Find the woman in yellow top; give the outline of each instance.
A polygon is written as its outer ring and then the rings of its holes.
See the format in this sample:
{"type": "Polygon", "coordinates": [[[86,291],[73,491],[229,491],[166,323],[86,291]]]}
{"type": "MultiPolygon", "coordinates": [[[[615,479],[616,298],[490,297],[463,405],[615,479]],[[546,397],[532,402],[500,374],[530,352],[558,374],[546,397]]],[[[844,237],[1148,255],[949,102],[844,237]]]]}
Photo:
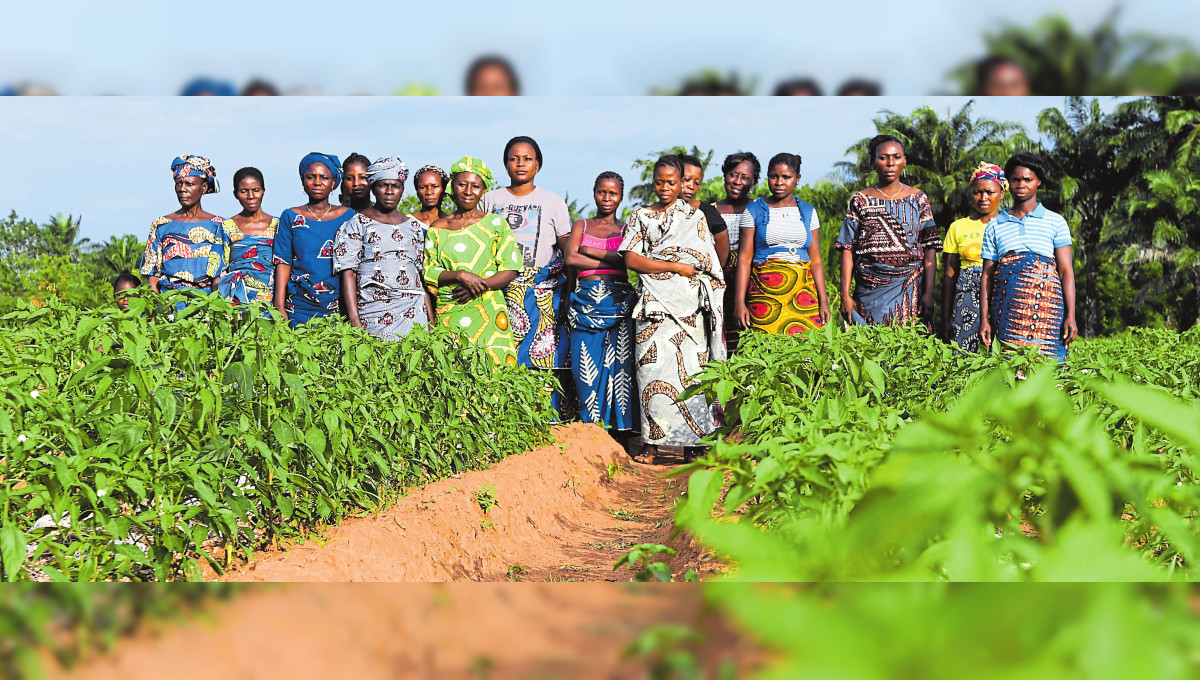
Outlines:
{"type": "Polygon", "coordinates": [[[466,155],[450,168],[450,183],[446,189],[456,205],[455,213],[433,221],[426,233],[424,256],[424,279],[427,287],[436,298],[436,315],[439,322],[466,337],[469,342],[486,350],[497,364],[516,365],[516,352],[503,290],[517,275],[523,264],[522,253],[507,222],[497,215],[485,213],[476,206],[493,181],[493,174],[480,159],[466,155]]]}
{"type": "Polygon", "coordinates": [[[972,174],[971,185],[972,209],[970,217],[958,219],[949,226],[943,247],[946,257],[943,293],[945,315],[942,329],[944,338],[970,352],[979,351],[980,305],[982,262],[982,242],[985,226],[998,215],[1008,184],[1002,168],[983,161],[972,174]]]}

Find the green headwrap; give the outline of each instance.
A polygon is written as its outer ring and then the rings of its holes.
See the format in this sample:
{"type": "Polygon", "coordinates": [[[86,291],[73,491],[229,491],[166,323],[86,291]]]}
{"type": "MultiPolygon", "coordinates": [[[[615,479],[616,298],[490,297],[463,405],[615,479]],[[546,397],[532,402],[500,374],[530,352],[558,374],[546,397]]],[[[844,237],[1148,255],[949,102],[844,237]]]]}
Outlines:
{"type": "MultiPolygon", "coordinates": [[[[464,172],[470,172],[480,177],[484,183],[484,192],[491,188],[494,178],[492,172],[481,159],[469,156],[464,156],[457,161],[450,167],[449,172],[451,180],[459,173],[464,172]]],[[[446,184],[445,191],[446,195],[452,195],[452,181],[446,184]]]]}

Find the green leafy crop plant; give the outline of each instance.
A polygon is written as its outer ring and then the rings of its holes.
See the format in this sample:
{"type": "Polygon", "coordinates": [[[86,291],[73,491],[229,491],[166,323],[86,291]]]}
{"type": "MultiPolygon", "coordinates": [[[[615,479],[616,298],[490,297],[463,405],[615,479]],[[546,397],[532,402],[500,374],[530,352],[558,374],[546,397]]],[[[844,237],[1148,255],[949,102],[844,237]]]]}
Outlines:
{"type": "Polygon", "coordinates": [[[691,466],[688,496],[677,508],[677,522],[732,560],[734,578],[751,580],[922,580],[989,581],[1153,580],[1191,577],[1200,557],[1198,535],[1200,451],[1200,332],[1134,330],[1124,336],[1078,342],[1063,368],[1028,352],[964,353],[909,328],[872,327],[804,334],[799,337],[750,335],[734,359],[708,367],[698,389],[722,401],[728,422],[707,458],[691,466]]]}
{"type": "Polygon", "coordinates": [[[245,555],[276,540],[301,537],[360,509],[375,510],[408,488],[490,463],[549,441],[550,408],[544,377],[530,371],[495,367],[486,356],[443,330],[416,331],[399,343],[383,343],[346,324],[326,321],[291,330],[263,307],[235,309],[219,297],[177,293],[163,298],[135,299],[125,313],[111,306],[92,313],[54,302],[37,309],[27,305],[0,318],[0,559],[1,573],[6,580],[170,580],[199,577],[199,558],[220,572],[237,553],[245,555]],[[187,301],[188,309],[168,317],[176,300],[187,301]]]}

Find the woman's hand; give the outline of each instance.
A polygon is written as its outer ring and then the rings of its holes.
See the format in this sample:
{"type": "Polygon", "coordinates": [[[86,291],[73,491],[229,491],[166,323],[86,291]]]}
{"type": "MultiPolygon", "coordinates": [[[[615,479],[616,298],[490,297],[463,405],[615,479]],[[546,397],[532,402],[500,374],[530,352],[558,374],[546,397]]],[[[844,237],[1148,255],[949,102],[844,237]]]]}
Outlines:
{"type": "Polygon", "coordinates": [[[818,317],[820,321],[820,325],[823,327],[827,325],[831,318],[831,312],[827,303],[819,303],[819,312],[818,317]]]}
{"type": "Polygon", "coordinates": [[[1078,332],[1076,321],[1073,315],[1068,315],[1065,319],[1062,328],[1062,338],[1064,345],[1069,345],[1077,338],[1078,332]]]}
{"type": "Polygon", "coordinates": [[[992,329],[989,322],[985,319],[981,320],[979,335],[982,344],[990,349],[992,342],[992,329]]]}
{"type": "Polygon", "coordinates": [[[935,305],[933,292],[930,289],[921,295],[918,302],[918,314],[923,318],[927,317],[933,313],[935,305]]]}
{"type": "Polygon", "coordinates": [[[841,297],[841,312],[843,318],[847,324],[853,324],[853,312],[855,309],[855,303],[851,295],[843,294],[841,297]]]}
{"type": "Polygon", "coordinates": [[[751,317],[747,307],[744,301],[735,301],[734,310],[734,317],[740,328],[745,329],[749,329],[751,324],[751,317]]]}
{"type": "Polygon", "coordinates": [[[685,277],[691,278],[697,275],[699,270],[693,265],[683,262],[675,263],[675,272],[685,277]]]}
{"type": "Polygon", "coordinates": [[[489,290],[488,286],[484,279],[470,272],[460,271],[456,273],[456,280],[458,284],[451,293],[456,302],[465,303],[481,295],[489,290]]]}

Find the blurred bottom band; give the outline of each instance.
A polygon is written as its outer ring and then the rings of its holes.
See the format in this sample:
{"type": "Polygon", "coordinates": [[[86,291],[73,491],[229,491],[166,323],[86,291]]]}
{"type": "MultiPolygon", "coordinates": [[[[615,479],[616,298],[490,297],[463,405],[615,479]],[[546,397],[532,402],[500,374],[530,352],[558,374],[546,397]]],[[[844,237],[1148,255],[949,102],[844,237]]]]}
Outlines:
{"type": "Polygon", "coordinates": [[[177,610],[140,623],[107,652],[90,652],[65,669],[47,648],[40,653],[48,677],[95,678],[667,678],[989,677],[1200,678],[1200,591],[1192,584],[861,584],[612,583],[292,584],[247,585],[231,590],[223,584],[15,586],[6,591],[8,624],[14,623],[19,607],[50,601],[62,611],[42,618],[67,623],[82,599],[111,610],[107,616],[92,611],[89,621],[116,623],[131,610],[151,610],[165,599],[177,610]],[[176,593],[191,589],[182,601],[176,593]]]}

